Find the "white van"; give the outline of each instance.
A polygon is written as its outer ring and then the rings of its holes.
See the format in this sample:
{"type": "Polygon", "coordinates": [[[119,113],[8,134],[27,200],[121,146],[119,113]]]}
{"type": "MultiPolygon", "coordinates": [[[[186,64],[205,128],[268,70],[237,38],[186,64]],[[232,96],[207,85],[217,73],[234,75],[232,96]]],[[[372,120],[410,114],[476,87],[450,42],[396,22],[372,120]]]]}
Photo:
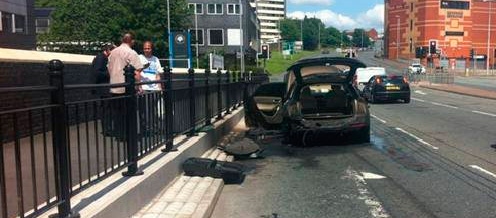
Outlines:
{"type": "Polygon", "coordinates": [[[368,67],[364,68],[358,68],[356,71],[356,75],[357,79],[356,81],[358,85],[361,85],[368,82],[370,79],[372,77],[376,75],[386,75],[386,71],[385,68],[381,67],[368,67]]]}

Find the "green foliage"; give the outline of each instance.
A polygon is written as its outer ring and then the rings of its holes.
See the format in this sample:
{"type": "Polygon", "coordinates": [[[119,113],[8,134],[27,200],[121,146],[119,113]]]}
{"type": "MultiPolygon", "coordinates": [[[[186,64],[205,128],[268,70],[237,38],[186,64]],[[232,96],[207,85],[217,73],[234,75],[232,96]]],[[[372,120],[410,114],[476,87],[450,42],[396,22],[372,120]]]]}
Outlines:
{"type": "MultiPolygon", "coordinates": [[[[150,40],[154,42],[155,46],[155,51],[165,51],[167,47],[167,3],[163,0],[151,0],[145,1],[123,0],[37,0],[35,5],[46,7],[54,7],[55,11],[52,14],[52,23],[49,32],[38,37],[41,44],[51,42],[61,42],[78,45],[99,44],[113,42],[117,45],[123,32],[132,31],[136,34],[137,44],[136,48],[141,48],[141,43],[146,40],[150,40]]],[[[185,0],[170,0],[171,29],[186,29],[190,26],[189,19],[190,14],[185,0]]],[[[95,52],[93,47],[82,46],[80,53],[90,53],[95,52]]],[[[156,55],[160,57],[166,56],[166,52],[158,52],[156,55]]]]}
{"type": "Polygon", "coordinates": [[[284,19],[280,21],[280,23],[281,35],[282,39],[289,41],[300,41],[301,37],[300,36],[300,20],[294,19],[284,19]]]}
{"type": "MultiPolygon", "coordinates": [[[[265,68],[267,72],[271,75],[277,75],[285,72],[288,67],[293,63],[298,60],[304,57],[320,54],[320,51],[302,51],[297,53],[286,59],[284,57],[280,52],[272,52],[271,57],[271,58],[266,61],[266,66],[265,68]]],[[[261,60],[261,62],[260,66],[263,66],[263,60],[261,60]]]]}
{"type": "Polygon", "coordinates": [[[353,39],[352,39],[354,47],[368,47],[371,43],[369,38],[368,35],[364,29],[355,29],[353,35],[353,39]]]}

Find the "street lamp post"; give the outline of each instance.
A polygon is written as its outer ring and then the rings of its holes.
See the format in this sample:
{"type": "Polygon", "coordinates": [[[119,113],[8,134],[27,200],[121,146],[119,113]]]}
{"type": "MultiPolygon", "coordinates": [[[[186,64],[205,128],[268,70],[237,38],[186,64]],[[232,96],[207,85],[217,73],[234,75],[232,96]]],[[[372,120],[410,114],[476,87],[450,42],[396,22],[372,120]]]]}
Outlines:
{"type": "Polygon", "coordinates": [[[396,41],[397,47],[397,52],[396,59],[399,59],[400,43],[400,16],[398,15],[396,15],[397,21],[397,40],[396,38],[397,43],[396,41]]]}
{"type": "Polygon", "coordinates": [[[243,74],[245,70],[244,55],[244,43],[242,19],[242,10],[243,12],[242,2],[243,1],[239,0],[239,16],[240,34],[240,70],[243,74]]]}
{"type": "Polygon", "coordinates": [[[486,74],[489,75],[489,70],[490,64],[489,59],[490,61],[490,46],[491,28],[491,21],[492,5],[492,1],[494,0],[482,0],[485,2],[489,2],[488,17],[488,24],[487,41],[487,49],[486,56],[487,54],[486,65],[486,74]]]}
{"type": "Polygon", "coordinates": [[[170,4],[169,0],[167,0],[167,23],[168,35],[169,51],[169,66],[172,66],[172,59],[173,53],[172,55],[171,40],[170,21],[170,4]]]}
{"type": "Polygon", "coordinates": [[[302,44],[301,47],[303,51],[303,36],[302,32],[304,31],[302,31],[303,25],[303,20],[304,19],[300,20],[300,39],[302,44]]]}

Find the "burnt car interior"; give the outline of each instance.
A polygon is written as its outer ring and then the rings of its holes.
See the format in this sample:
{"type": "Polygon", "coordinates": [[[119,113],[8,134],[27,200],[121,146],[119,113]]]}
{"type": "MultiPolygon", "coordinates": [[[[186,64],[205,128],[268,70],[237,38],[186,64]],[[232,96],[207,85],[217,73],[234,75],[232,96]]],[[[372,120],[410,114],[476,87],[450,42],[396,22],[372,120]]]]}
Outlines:
{"type": "Polygon", "coordinates": [[[300,101],[302,109],[302,114],[317,114],[317,113],[329,115],[343,115],[352,114],[352,107],[350,101],[353,99],[346,92],[341,84],[312,84],[306,86],[302,88],[300,95],[300,101]]]}

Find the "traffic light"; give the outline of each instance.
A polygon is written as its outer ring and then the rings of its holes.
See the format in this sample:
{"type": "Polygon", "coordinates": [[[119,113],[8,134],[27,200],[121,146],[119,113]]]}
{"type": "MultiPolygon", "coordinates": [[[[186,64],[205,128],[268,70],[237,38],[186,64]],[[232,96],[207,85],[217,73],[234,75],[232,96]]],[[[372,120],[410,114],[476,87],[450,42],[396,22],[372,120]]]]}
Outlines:
{"type": "Polygon", "coordinates": [[[266,59],[270,58],[269,57],[269,46],[265,44],[261,46],[262,53],[261,58],[266,59]]]}
{"type": "Polygon", "coordinates": [[[416,47],[415,52],[415,58],[422,58],[423,52],[423,48],[421,47],[416,47]]]}
{"type": "Polygon", "coordinates": [[[429,48],[429,53],[432,54],[436,54],[437,46],[437,41],[430,41],[429,48]]]}
{"type": "Polygon", "coordinates": [[[474,49],[470,49],[470,58],[474,58],[474,49]]]}

